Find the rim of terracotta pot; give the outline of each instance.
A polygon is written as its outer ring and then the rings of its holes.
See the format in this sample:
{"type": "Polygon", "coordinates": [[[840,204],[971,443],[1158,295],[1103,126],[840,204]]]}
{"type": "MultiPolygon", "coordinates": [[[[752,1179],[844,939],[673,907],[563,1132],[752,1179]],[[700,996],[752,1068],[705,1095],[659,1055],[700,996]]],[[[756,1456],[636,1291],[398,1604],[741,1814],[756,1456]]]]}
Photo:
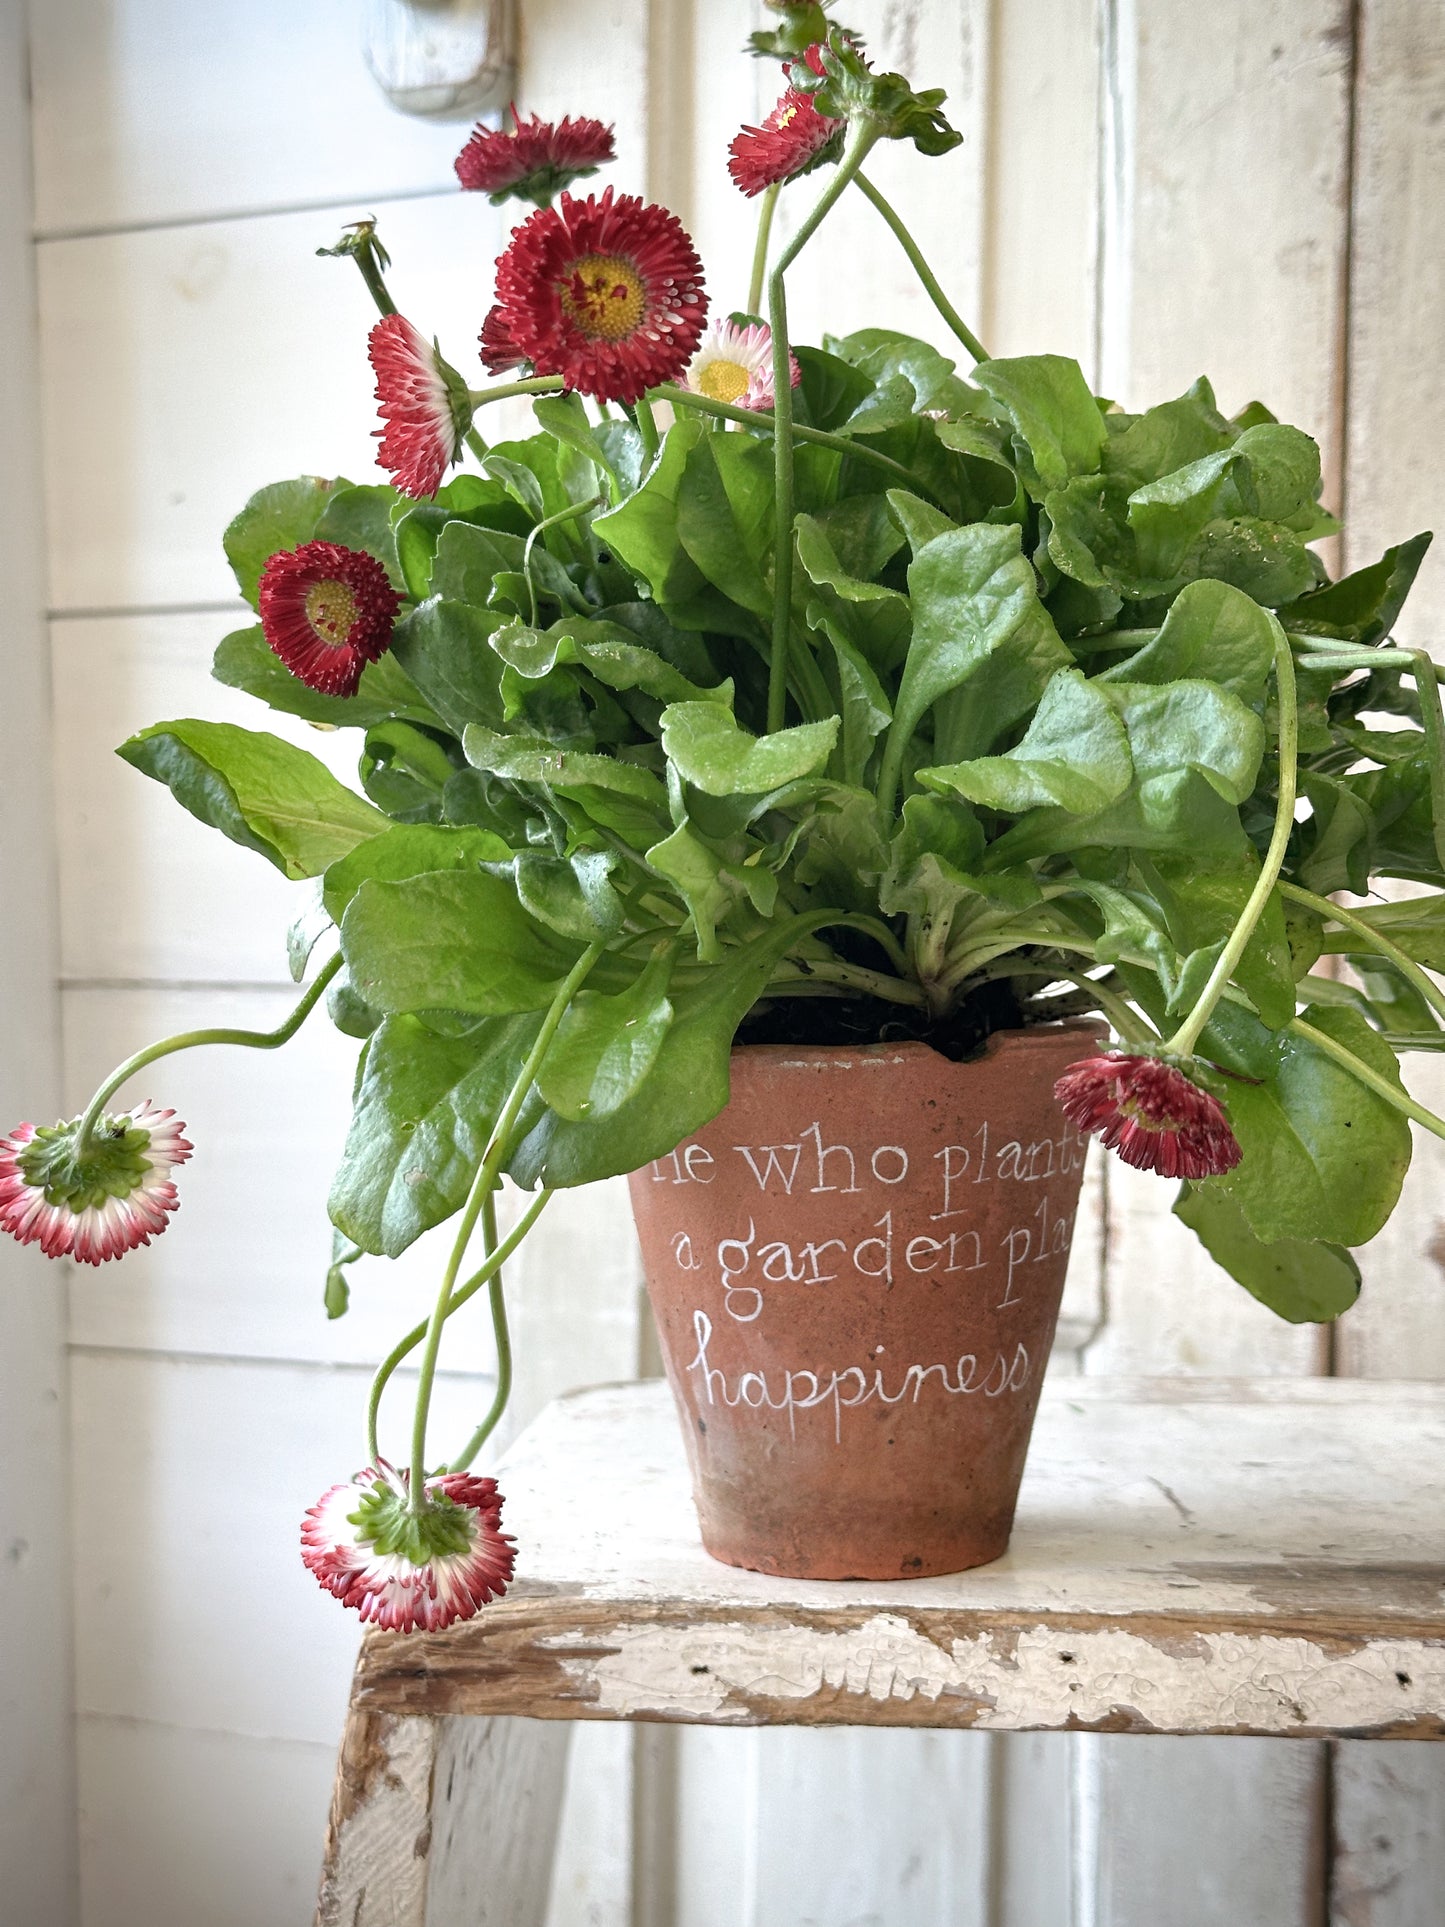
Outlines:
{"type": "Polygon", "coordinates": [[[1108,1036],[1108,1026],[1101,1017],[1078,1016],[1060,1020],[1006,1028],[990,1032],[980,1048],[963,1058],[952,1058],[924,1039],[910,1038],[889,1042],[819,1044],[733,1043],[732,1055],[785,1057],[794,1061],[886,1054],[891,1057],[934,1056],[961,1072],[1006,1050],[1012,1053],[1056,1044],[1060,1039],[1075,1033],[1082,1042],[1098,1043],[1108,1036]]]}

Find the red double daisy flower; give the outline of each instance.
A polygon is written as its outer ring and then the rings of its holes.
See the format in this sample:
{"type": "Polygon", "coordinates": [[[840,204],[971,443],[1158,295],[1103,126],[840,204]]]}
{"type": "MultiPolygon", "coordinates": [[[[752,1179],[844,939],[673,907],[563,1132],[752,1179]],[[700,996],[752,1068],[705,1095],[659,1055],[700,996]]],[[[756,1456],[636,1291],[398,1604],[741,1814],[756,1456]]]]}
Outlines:
{"type": "MultiPolygon", "coordinates": [[[[761,127],[743,127],[729,146],[729,174],[744,194],[752,198],[769,187],[789,182],[840,156],[846,122],[821,114],[810,94],[790,84],[761,127]]],[[[815,72],[822,72],[816,49],[809,49],[808,62],[815,72]]],[[[784,69],[791,81],[791,66],[784,69]]]]}
{"type": "Polygon", "coordinates": [[[366,665],[382,656],[390,646],[393,624],[401,599],[393,589],[381,564],[369,554],[326,541],[314,541],[271,555],[260,578],[258,600],[263,633],[274,654],[306,685],[325,694],[353,696],[366,665]]]}
{"type": "Polygon", "coordinates": [[[520,119],[513,105],[511,131],[478,125],[454,165],[463,190],[486,192],[495,206],[511,198],[529,200],[545,207],[573,181],[596,172],[599,166],[615,158],[614,129],[594,119],[565,117],[560,123],[545,122],[534,115],[528,120],[520,119]]]}
{"type": "Polygon", "coordinates": [[[1221,1104],[1174,1065],[1155,1057],[1112,1051],[1073,1064],[1055,1084],[1055,1096],[1069,1119],[1080,1131],[1097,1135],[1128,1164],[1169,1177],[1197,1180],[1228,1172],[1240,1162],[1242,1152],[1221,1104]]]}
{"type": "Polygon", "coordinates": [[[707,312],[702,265],[687,233],[669,210],[608,190],[582,200],[564,194],[556,208],[542,208],[516,229],[497,266],[497,307],[486,324],[542,375],[560,375],[567,387],[603,401],[634,403],[652,386],[675,379],[687,368],[701,338],[707,312]]]}

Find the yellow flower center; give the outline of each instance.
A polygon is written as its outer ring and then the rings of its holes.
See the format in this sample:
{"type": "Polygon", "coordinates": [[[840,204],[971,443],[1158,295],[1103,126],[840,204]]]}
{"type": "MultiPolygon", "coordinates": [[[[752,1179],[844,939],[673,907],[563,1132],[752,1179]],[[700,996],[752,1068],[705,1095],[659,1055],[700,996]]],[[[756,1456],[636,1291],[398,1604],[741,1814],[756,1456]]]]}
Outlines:
{"type": "Polygon", "coordinates": [[[619,341],[635,332],[646,310],[646,294],[641,278],[633,264],[615,255],[589,255],[577,263],[560,289],[563,310],[586,336],[611,342],[619,341]]]}
{"type": "Polygon", "coordinates": [[[775,122],[776,131],[784,131],[796,117],[799,111],[799,103],[790,100],[777,111],[775,122]]]}
{"type": "Polygon", "coordinates": [[[358,616],[358,607],[353,590],[343,580],[327,580],[316,584],[308,591],[305,602],[305,616],[311,627],[323,641],[338,647],[346,643],[358,616]]]}
{"type": "Polygon", "coordinates": [[[707,364],[697,376],[700,392],[712,399],[727,403],[737,403],[747,390],[750,382],[749,371],[739,363],[719,358],[707,364]]]}

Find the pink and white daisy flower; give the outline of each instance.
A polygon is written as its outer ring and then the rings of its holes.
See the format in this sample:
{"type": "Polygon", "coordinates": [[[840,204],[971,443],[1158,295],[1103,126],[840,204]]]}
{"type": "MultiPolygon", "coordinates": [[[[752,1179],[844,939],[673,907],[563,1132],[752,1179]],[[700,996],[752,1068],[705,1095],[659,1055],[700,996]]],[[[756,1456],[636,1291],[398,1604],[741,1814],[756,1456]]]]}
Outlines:
{"type": "Polygon", "coordinates": [[[448,467],[459,458],[464,437],[471,424],[473,408],[465,383],[411,323],[398,313],[378,319],[370,331],[368,352],[377,380],[375,392],[384,426],[374,432],[380,440],[378,464],[392,474],[398,488],[412,497],[434,496],[448,467]]]}
{"type": "MultiPolygon", "coordinates": [[[[741,327],[728,320],[716,320],[709,326],[681,381],[685,387],[708,398],[753,410],[771,410],[775,401],[771,328],[759,323],[741,327]]],[[[796,358],[790,355],[792,386],[798,386],[802,375],[796,358]]]]}
{"type": "Polygon", "coordinates": [[[192,1148],[174,1111],[154,1108],[148,1101],[129,1112],[100,1117],[82,1151],[79,1141],[80,1118],[41,1128],[23,1122],[0,1142],[0,1227],[22,1243],[38,1243],[48,1257],[71,1256],[92,1266],[118,1257],[164,1231],[179,1199],[169,1172],[191,1156],[192,1148]]]}
{"type": "Polygon", "coordinates": [[[504,1593],[513,1575],[515,1543],[499,1529],[503,1501],[494,1480],[463,1473],[443,1474],[426,1481],[426,1502],[419,1512],[409,1510],[409,1474],[382,1461],[361,1471],[351,1481],[331,1488],[307,1513],[301,1529],[303,1561],[319,1583],[364,1620],[391,1631],[436,1631],[471,1617],[485,1604],[504,1593]]]}

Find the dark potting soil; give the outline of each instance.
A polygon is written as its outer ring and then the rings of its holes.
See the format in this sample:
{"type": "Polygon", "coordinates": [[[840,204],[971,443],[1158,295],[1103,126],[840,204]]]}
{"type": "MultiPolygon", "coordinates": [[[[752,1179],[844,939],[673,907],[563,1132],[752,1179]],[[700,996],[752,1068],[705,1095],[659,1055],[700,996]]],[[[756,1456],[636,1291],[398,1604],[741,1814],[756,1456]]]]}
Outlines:
{"type": "Polygon", "coordinates": [[[785,997],[759,1003],[749,1013],[736,1033],[736,1043],[855,1048],[869,1044],[921,1041],[955,1062],[977,1056],[992,1032],[1019,1028],[1027,1020],[1009,981],[1001,980],[978,986],[961,1005],[940,1022],[934,1023],[926,1012],[875,998],[785,997]]]}

